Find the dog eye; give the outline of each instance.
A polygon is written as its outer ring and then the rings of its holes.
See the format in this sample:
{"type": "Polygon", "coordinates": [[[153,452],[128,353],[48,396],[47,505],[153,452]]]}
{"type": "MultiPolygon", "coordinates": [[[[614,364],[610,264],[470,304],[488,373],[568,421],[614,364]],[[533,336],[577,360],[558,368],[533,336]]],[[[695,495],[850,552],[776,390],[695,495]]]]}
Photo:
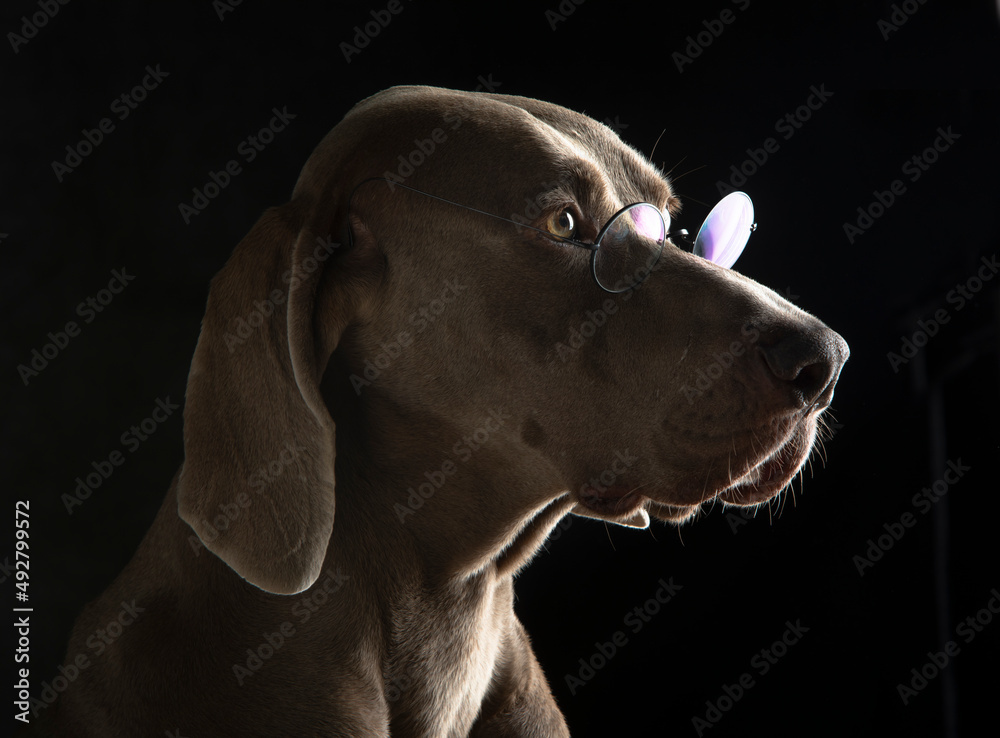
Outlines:
{"type": "Polygon", "coordinates": [[[546,226],[548,231],[554,235],[561,238],[572,238],[576,230],[576,224],[570,209],[564,209],[564,210],[550,214],[547,220],[546,226]]]}

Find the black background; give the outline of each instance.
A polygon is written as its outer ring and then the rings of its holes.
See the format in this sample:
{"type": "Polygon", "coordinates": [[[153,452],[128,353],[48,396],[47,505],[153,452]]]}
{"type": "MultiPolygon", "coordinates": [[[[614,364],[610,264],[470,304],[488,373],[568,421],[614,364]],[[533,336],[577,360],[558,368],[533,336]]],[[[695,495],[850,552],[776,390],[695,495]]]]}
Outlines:
{"type": "MultiPolygon", "coordinates": [[[[349,62],[341,49],[386,3],[246,2],[220,17],[213,3],[68,3],[16,51],[0,43],[3,111],[0,126],[4,408],[2,458],[6,497],[31,500],[32,675],[37,684],[55,674],[74,616],[120,571],[150,523],[182,455],[180,412],[174,414],[70,516],[60,498],[164,397],[180,404],[210,280],[265,207],[285,201],[310,150],[356,101],[393,84],[416,83],[540,97],[615,123],[624,139],[648,155],[673,174],[686,205],[682,225],[695,226],[718,198],[717,186],[771,136],[780,145],[742,186],[755,200],[759,230],[736,268],[821,317],[848,340],[853,350],[834,399],[837,434],[782,512],[750,519],[719,509],[679,531],[659,525],[638,533],[575,517],[519,579],[517,607],[574,735],[699,735],[693,724],[747,671],[756,682],[703,735],[958,735],[995,720],[1000,624],[992,620],[967,644],[955,629],[986,606],[1000,582],[996,553],[1000,291],[995,276],[960,308],[947,295],[1000,250],[997,168],[1000,138],[998,6],[988,2],[906,4],[915,13],[887,37],[878,24],[895,12],[891,3],[872,2],[860,8],[723,3],[539,3],[534,6],[408,3],[349,62]],[[271,116],[283,106],[297,117],[188,226],[177,211],[271,116]],[[962,651],[905,706],[896,689],[951,639],[962,651]],[[123,267],[136,278],[92,323],[83,325],[74,309],[123,267]],[[106,116],[116,127],[61,183],[51,167],[106,116]],[[72,319],[82,332],[25,385],[17,369],[72,319]],[[148,64],[170,74],[125,120],[117,120],[110,103],[142,80],[148,64]],[[861,576],[855,559],[907,511],[917,523],[861,576]],[[683,589],[635,634],[623,619],[670,578],[683,589]],[[899,178],[907,190],[851,243],[843,229],[899,178]],[[948,460],[970,468],[925,515],[910,500],[942,475],[948,460]],[[948,320],[897,372],[887,359],[940,308],[948,320]],[[790,620],[809,631],[763,676],[754,657],[782,636],[790,620]],[[679,72],[675,57],[727,7],[735,19],[679,72]],[[618,630],[629,640],[580,687],[566,682],[618,630]],[[914,182],[903,166],[939,140],[939,128],[959,135],[914,182]],[[798,110],[801,126],[786,140],[775,123],[798,110]],[[814,86],[832,94],[814,111],[804,107],[814,86]]],[[[5,2],[0,31],[19,33],[36,2],[5,2]]],[[[13,533],[0,544],[5,602],[13,599],[13,533]]]]}

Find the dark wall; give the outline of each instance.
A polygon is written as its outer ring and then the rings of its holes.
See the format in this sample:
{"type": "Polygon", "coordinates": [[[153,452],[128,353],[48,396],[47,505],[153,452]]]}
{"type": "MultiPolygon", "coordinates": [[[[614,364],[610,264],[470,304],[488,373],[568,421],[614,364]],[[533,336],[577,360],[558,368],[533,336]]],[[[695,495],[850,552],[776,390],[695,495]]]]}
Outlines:
{"type": "MultiPolygon", "coordinates": [[[[998,6],[989,2],[868,3],[860,9],[801,6],[791,12],[748,0],[697,4],[581,3],[444,7],[421,2],[367,3],[220,3],[68,3],[49,19],[35,2],[12,0],[3,7],[0,228],[5,496],[31,501],[32,666],[36,692],[61,662],[71,621],[128,560],[156,511],[182,455],[180,410],[167,414],[144,441],[128,433],[161,403],[180,405],[210,280],[265,207],[285,201],[311,149],[356,101],[392,84],[415,83],[540,97],[611,122],[630,143],[673,172],[690,228],[719,197],[719,182],[737,184],[754,198],[759,229],[737,268],[821,317],[847,339],[853,352],[834,399],[837,434],[781,509],[752,518],[718,508],[682,531],[657,525],[638,533],[575,517],[519,579],[517,607],[575,735],[958,735],[992,719],[1000,636],[997,556],[999,363],[1000,125],[998,6]],[[202,212],[185,220],[177,207],[234,158],[241,169],[202,212]],[[83,503],[68,510],[62,497],[117,451],[123,460],[83,503]],[[241,143],[270,121],[273,107],[295,116],[251,161],[241,143]],[[952,640],[960,650],[905,699],[900,689],[952,640]],[[656,596],[662,583],[681,585],[670,602],[640,618],[633,610],[656,596]],[[85,303],[118,278],[125,286],[99,313],[85,303]],[[354,38],[374,15],[392,19],[370,39],[354,38]],[[120,99],[145,79],[149,89],[140,102],[120,99]],[[28,373],[35,349],[51,356],[28,373]]],[[[4,599],[14,598],[14,536],[0,542],[4,599]]]]}

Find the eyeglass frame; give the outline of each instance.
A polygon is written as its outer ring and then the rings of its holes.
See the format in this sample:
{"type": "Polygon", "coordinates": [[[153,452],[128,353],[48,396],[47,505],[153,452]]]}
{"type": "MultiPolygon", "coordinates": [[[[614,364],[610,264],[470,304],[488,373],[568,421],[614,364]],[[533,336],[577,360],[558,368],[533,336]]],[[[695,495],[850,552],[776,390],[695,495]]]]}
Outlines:
{"type": "MultiPolygon", "coordinates": [[[[637,202],[624,206],[612,215],[598,233],[593,244],[557,235],[545,230],[511,219],[453,201],[395,181],[386,177],[370,177],[358,183],[350,195],[348,203],[348,214],[350,214],[353,198],[362,185],[374,181],[383,181],[388,183],[390,187],[397,186],[452,205],[538,232],[553,240],[590,251],[592,255],[590,261],[592,278],[599,289],[610,294],[621,294],[634,290],[642,284],[656,265],[662,255],[666,241],[672,238],[677,238],[690,246],[691,240],[688,230],[682,229],[668,232],[666,222],[659,208],[649,202],[637,202]],[[641,205],[649,206],[658,214],[663,224],[664,235],[659,242],[659,250],[654,261],[647,268],[643,277],[622,290],[609,289],[602,284],[597,275],[596,261],[603,237],[618,218],[627,211],[641,205]]],[[[349,227],[348,232],[349,240],[353,246],[353,234],[349,227]]]]}

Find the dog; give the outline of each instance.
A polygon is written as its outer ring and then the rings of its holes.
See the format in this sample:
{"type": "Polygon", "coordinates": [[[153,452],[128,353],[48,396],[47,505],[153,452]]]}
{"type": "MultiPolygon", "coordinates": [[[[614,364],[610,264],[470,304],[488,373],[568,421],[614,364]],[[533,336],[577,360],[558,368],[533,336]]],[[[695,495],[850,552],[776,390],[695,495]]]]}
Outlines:
{"type": "Polygon", "coordinates": [[[668,178],[603,124],[559,106],[521,97],[410,86],[386,90],[358,103],[321,142],[303,167],[289,202],[265,211],[213,281],[188,380],[184,418],[184,461],[153,524],[128,566],[75,623],[64,664],[87,665],[45,713],[51,734],[69,738],[135,736],[549,737],[570,735],[513,607],[513,580],[565,514],[576,514],[643,529],[652,518],[680,525],[708,502],[757,506],[785,490],[809,456],[849,348],[839,335],[768,288],[683,248],[669,228],[681,206],[668,178]],[[620,238],[631,255],[650,256],[634,274],[609,243],[635,202],[663,234],[640,241],[620,238]],[[612,285],[602,269],[626,278],[612,285]]]}

